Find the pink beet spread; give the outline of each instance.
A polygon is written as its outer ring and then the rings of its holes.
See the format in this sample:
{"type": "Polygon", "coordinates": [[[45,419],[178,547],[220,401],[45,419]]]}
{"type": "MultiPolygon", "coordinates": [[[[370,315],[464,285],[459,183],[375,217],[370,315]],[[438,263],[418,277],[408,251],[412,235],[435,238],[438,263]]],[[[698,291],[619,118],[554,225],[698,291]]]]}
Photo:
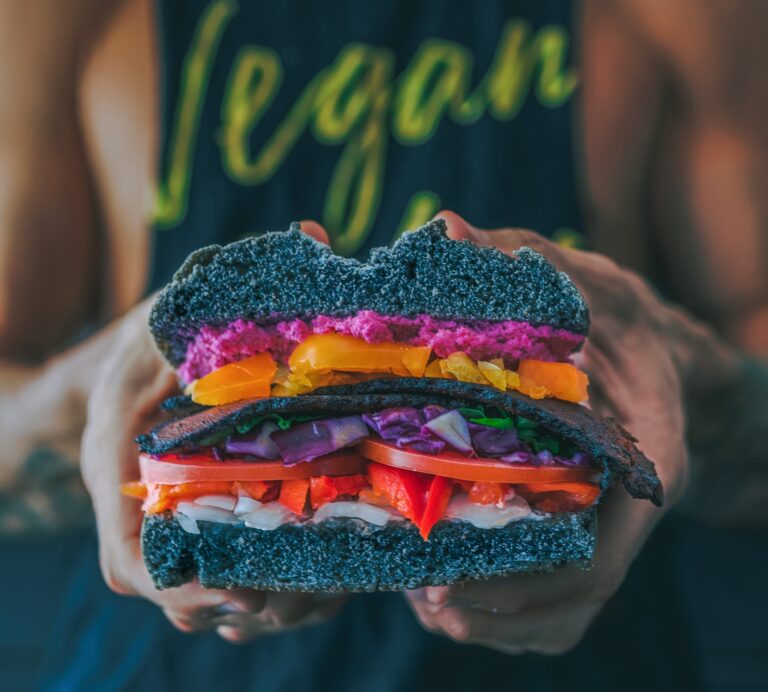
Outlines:
{"type": "Polygon", "coordinates": [[[310,335],[335,332],[362,338],[370,343],[398,342],[431,347],[436,356],[443,358],[460,350],[476,361],[502,357],[508,366],[520,358],[563,362],[584,340],[583,336],[563,329],[514,321],[457,321],[436,319],[428,315],[410,317],[382,315],[372,311],[361,311],[355,315],[346,317],[317,316],[313,318],[286,320],[266,325],[238,319],[225,326],[203,326],[189,343],[184,363],[179,367],[179,375],[186,383],[199,378],[220,367],[262,351],[269,351],[280,363],[286,363],[293,348],[310,335]]]}

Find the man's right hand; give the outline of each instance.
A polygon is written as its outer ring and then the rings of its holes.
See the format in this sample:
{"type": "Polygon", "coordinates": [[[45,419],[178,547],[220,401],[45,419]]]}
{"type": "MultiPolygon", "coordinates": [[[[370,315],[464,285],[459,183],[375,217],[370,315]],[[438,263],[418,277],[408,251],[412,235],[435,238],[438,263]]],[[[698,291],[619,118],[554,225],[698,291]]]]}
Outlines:
{"type": "Polygon", "coordinates": [[[215,629],[223,638],[235,642],[243,642],[258,635],[319,622],[335,613],[343,602],[344,597],[305,593],[297,594],[262,592],[248,589],[212,590],[193,583],[162,591],[156,589],[143,563],[139,541],[142,515],[135,500],[120,496],[120,484],[138,476],[136,436],[148,430],[157,418],[159,402],[178,390],[174,372],[160,355],[147,328],[149,302],[145,302],[126,316],[117,330],[113,351],[104,363],[88,403],[88,420],[83,439],[81,464],[84,480],[93,500],[100,545],[100,563],[107,584],[117,593],[144,597],[158,605],[177,628],[185,632],[196,632],[215,629]]]}

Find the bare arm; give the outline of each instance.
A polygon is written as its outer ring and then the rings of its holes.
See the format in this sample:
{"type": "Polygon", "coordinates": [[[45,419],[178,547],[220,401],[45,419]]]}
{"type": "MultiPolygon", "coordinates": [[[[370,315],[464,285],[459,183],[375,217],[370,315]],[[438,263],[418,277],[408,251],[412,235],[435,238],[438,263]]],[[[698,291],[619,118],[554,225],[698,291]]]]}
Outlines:
{"type": "Polygon", "coordinates": [[[89,3],[82,0],[64,4],[43,0],[0,4],[0,177],[0,432],[4,445],[0,461],[0,492],[5,492],[0,528],[25,529],[16,516],[9,520],[12,505],[27,490],[42,498],[47,490],[33,468],[38,459],[45,479],[55,484],[74,477],[85,414],[86,395],[108,338],[107,334],[68,352],[63,350],[97,316],[99,279],[97,273],[99,252],[95,206],[78,125],[75,97],[79,42],[89,3]]]}
{"type": "Polygon", "coordinates": [[[584,103],[587,168],[593,227],[599,248],[647,273],[674,299],[713,326],[719,336],[679,313],[676,353],[684,378],[687,423],[691,453],[691,482],[683,507],[689,512],[719,524],[765,524],[768,520],[768,360],[768,195],[768,93],[756,68],[768,59],[764,35],[768,6],[759,2],[666,3],[629,0],[618,4],[594,0],[586,4],[585,23],[590,41],[584,48],[584,103]],[[644,235],[643,252],[630,259],[621,254],[632,249],[644,235]],[[605,65],[621,67],[606,71],[605,65]]]}

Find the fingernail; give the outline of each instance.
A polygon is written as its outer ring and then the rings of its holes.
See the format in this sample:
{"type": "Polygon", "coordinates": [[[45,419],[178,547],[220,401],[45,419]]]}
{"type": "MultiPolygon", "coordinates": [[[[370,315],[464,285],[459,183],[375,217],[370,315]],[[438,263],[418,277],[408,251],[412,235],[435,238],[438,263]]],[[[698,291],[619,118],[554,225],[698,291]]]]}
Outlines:
{"type": "Polygon", "coordinates": [[[448,593],[446,589],[440,587],[430,588],[428,587],[426,590],[426,596],[427,600],[430,604],[437,605],[443,605],[447,600],[448,593]]]}
{"type": "Polygon", "coordinates": [[[236,614],[242,614],[248,612],[245,608],[235,603],[231,602],[226,602],[221,604],[220,604],[214,608],[215,616],[220,616],[236,614]]]}

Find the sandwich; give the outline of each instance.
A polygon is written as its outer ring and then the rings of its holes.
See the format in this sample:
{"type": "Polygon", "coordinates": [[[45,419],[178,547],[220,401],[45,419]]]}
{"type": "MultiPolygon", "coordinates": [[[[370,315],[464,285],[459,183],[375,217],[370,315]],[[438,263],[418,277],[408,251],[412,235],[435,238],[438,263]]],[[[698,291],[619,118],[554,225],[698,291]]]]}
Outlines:
{"type": "Polygon", "coordinates": [[[176,370],[183,393],[166,401],[164,420],[138,439],[140,480],[124,485],[123,492],[143,500],[142,553],[157,588],[175,587],[193,579],[210,588],[247,587],[270,590],[341,591],[401,590],[516,573],[547,572],[569,563],[589,568],[597,540],[597,504],[613,484],[622,484],[632,497],[662,504],[662,487],[652,464],[637,447],[634,438],[615,421],[597,416],[588,406],[588,377],[571,362],[589,332],[589,309],[574,283],[540,254],[526,247],[513,254],[448,238],[441,220],[403,235],[392,247],[372,250],[366,263],[339,256],[292,225],[290,230],[199,250],[188,258],[153,304],[149,326],[160,352],[176,370]]]}

